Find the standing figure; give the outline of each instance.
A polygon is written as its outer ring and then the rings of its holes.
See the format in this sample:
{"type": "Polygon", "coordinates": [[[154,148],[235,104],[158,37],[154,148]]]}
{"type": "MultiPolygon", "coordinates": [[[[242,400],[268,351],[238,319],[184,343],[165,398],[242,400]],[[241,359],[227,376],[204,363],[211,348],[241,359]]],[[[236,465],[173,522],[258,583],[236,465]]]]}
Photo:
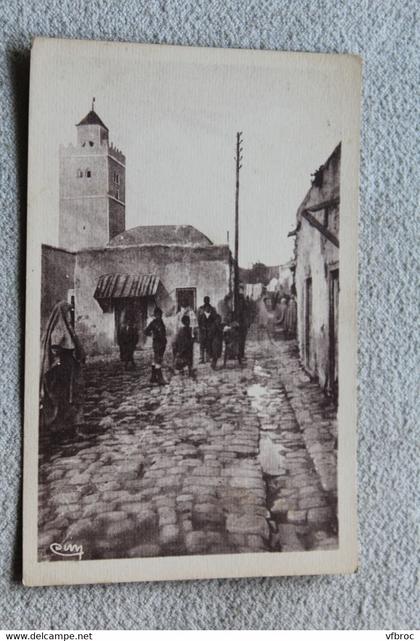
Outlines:
{"type": "Polygon", "coordinates": [[[222,356],[223,346],[223,328],[222,319],[220,315],[216,314],[215,320],[212,328],[210,340],[211,342],[211,365],[212,369],[216,369],[217,364],[217,360],[222,356]]]}
{"type": "Polygon", "coordinates": [[[242,360],[240,350],[241,339],[240,328],[238,321],[233,321],[228,325],[224,328],[223,332],[225,345],[224,354],[224,360],[223,367],[226,367],[227,359],[237,359],[241,367],[242,365],[242,360]]]}
{"type": "Polygon", "coordinates": [[[193,377],[193,356],[194,338],[192,334],[192,330],[190,324],[190,317],[186,314],[182,319],[182,325],[176,335],[173,345],[174,369],[183,373],[185,367],[188,367],[188,373],[190,377],[193,377]]]}
{"type": "Polygon", "coordinates": [[[117,339],[120,351],[120,359],[124,364],[125,369],[128,369],[129,365],[131,365],[132,369],[135,369],[134,356],[134,352],[138,342],[139,336],[138,330],[136,324],[131,321],[124,321],[120,326],[118,332],[117,339]]]}
{"type": "Polygon", "coordinates": [[[82,365],[85,361],[85,355],[82,347],[74,331],[72,313],[73,307],[64,300],[56,304],[51,312],[41,344],[40,401],[41,424],[56,432],[64,432],[80,425],[83,421],[83,392],[82,365]]]}
{"type": "Polygon", "coordinates": [[[210,305],[210,298],[206,295],[203,300],[204,304],[199,308],[198,313],[199,338],[200,344],[200,363],[206,362],[206,357],[211,358],[211,337],[212,329],[216,316],[216,309],[210,305]]]}
{"type": "Polygon", "coordinates": [[[290,297],[286,314],[285,323],[286,334],[287,338],[291,339],[296,337],[297,329],[297,312],[296,289],[292,284],[291,293],[291,297],[290,297]]]}
{"type": "Polygon", "coordinates": [[[167,342],[165,325],[162,319],[162,310],[157,306],[154,311],[154,318],[145,329],[145,336],[153,336],[152,344],[154,356],[152,367],[150,383],[157,383],[160,385],[166,385],[162,372],[162,364],[167,342]]]}
{"type": "Polygon", "coordinates": [[[262,295],[256,303],[256,308],[257,312],[256,317],[258,340],[261,340],[266,337],[269,321],[269,315],[264,301],[264,297],[262,295]]]}
{"type": "Polygon", "coordinates": [[[281,329],[285,329],[285,324],[287,312],[288,305],[286,297],[282,296],[279,303],[275,307],[274,314],[275,312],[275,322],[277,327],[281,329]]]}

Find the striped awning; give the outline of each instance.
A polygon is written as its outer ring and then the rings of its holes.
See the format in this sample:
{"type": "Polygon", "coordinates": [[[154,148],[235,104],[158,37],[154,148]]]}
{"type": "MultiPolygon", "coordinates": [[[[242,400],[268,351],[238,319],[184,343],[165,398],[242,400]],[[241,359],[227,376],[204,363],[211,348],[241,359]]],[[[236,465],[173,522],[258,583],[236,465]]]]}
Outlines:
{"type": "Polygon", "coordinates": [[[94,297],[98,302],[108,300],[126,298],[137,298],[157,295],[156,294],[161,282],[157,276],[150,274],[146,275],[134,274],[127,274],[114,273],[103,275],[99,277],[95,292],[94,297]]]}

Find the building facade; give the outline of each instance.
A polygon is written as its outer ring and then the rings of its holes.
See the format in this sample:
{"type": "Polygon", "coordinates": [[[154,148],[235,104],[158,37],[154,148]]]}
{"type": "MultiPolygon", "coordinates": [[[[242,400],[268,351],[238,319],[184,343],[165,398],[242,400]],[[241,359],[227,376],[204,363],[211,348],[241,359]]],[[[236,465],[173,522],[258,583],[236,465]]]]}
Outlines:
{"type": "Polygon", "coordinates": [[[298,311],[298,338],[301,361],[307,372],[316,379],[327,394],[337,398],[338,391],[338,314],[339,292],[339,242],[341,145],[339,144],[324,164],[314,173],[312,184],[297,212],[297,227],[291,234],[295,235],[295,282],[298,311]]]}

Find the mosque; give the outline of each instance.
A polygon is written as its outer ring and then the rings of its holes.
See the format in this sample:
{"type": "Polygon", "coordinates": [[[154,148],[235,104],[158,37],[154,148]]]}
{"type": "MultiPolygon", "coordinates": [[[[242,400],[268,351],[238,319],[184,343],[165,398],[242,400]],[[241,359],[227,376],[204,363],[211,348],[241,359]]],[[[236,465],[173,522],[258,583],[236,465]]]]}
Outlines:
{"type": "Polygon", "coordinates": [[[73,303],[75,311],[75,329],[88,355],[105,354],[115,348],[118,327],[123,318],[135,320],[141,332],[155,304],[162,308],[169,334],[173,328],[176,314],[181,305],[188,304],[195,309],[202,304],[203,296],[210,296],[212,304],[221,310],[231,289],[233,267],[232,256],[228,245],[216,245],[206,236],[191,225],[148,225],[126,229],[126,159],[124,153],[110,142],[108,129],[97,113],[92,102],[92,109],[76,126],[77,144],[61,145],[59,152],[59,246],[42,245],[42,284],[41,321],[43,330],[53,306],[58,300],[67,300],[73,303]]]}

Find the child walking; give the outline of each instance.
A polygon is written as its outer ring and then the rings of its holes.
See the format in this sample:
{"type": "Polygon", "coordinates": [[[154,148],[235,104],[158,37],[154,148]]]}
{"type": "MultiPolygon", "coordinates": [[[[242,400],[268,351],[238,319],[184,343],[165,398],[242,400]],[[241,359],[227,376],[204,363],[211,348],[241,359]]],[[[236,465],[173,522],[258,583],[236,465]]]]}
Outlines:
{"type": "Polygon", "coordinates": [[[162,372],[162,364],[167,342],[165,325],[162,319],[162,310],[157,306],[154,311],[154,319],[150,322],[145,331],[145,336],[153,336],[152,344],[154,356],[152,367],[150,383],[157,383],[160,385],[166,385],[162,372]]]}
{"type": "Polygon", "coordinates": [[[192,329],[190,325],[190,316],[184,315],[181,320],[182,326],[178,331],[173,344],[174,369],[183,373],[184,370],[187,366],[189,376],[193,377],[194,374],[193,369],[193,355],[194,339],[192,333],[192,329]]]}

